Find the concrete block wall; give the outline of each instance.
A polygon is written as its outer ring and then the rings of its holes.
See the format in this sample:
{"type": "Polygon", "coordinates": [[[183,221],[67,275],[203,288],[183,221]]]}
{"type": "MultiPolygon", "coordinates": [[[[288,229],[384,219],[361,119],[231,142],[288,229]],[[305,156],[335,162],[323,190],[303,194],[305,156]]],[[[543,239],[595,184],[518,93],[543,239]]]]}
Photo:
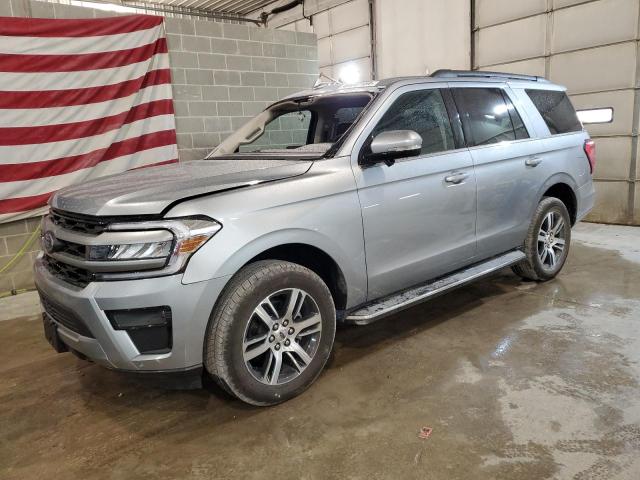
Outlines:
{"type": "MultiPolygon", "coordinates": [[[[275,100],[313,85],[318,73],[316,34],[304,32],[280,31],[245,25],[181,18],[165,18],[170,57],[179,154],[181,161],[200,159],[230,133],[275,100]]],[[[0,16],[13,16],[47,18],[93,18],[118,15],[116,13],[64,4],[54,1],[46,2],[30,0],[0,0],[0,16]]],[[[39,217],[0,225],[0,270],[9,262],[39,224],[39,217]]],[[[40,245],[36,240],[25,255],[8,271],[0,274],[0,294],[14,289],[33,288],[32,264],[40,245]]]]}
{"type": "MultiPolygon", "coordinates": [[[[372,70],[370,16],[368,0],[306,0],[304,7],[304,13],[301,5],[269,18],[269,27],[296,32],[312,32],[318,35],[318,56],[320,71],[334,78],[339,78],[345,66],[355,66],[360,73],[360,80],[370,80],[373,74],[372,70]]],[[[289,3],[287,0],[280,0],[268,7],[269,9],[289,3]]],[[[259,11],[252,14],[257,18],[259,11]]]]}
{"type": "Polygon", "coordinates": [[[283,97],[312,86],[317,78],[318,71],[316,35],[312,33],[272,30],[252,26],[184,19],[166,18],[166,24],[173,83],[180,159],[186,161],[201,158],[229,134],[265,108],[269,104],[283,97]]]}

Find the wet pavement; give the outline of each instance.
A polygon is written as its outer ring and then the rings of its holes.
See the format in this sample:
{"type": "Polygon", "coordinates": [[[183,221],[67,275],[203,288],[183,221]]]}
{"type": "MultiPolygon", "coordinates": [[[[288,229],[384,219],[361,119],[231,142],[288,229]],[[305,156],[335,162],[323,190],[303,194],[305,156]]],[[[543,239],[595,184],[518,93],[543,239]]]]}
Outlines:
{"type": "Polygon", "coordinates": [[[640,479],[640,228],[581,224],[575,231],[570,259],[558,279],[544,284],[520,281],[509,270],[369,326],[342,328],[337,333],[335,353],[326,371],[305,394],[273,408],[252,408],[230,398],[215,389],[169,392],[144,386],[67,354],[55,355],[43,338],[40,320],[34,313],[35,295],[27,294],[0,301],[2,312],[14,311],[18,318],[0,320],[0,479],[121,479],[138,478],[163,479],[365,478],[422,479],[640,479]],[[434,428],[428,440],[417,437],[423,426],[434,428]]]}

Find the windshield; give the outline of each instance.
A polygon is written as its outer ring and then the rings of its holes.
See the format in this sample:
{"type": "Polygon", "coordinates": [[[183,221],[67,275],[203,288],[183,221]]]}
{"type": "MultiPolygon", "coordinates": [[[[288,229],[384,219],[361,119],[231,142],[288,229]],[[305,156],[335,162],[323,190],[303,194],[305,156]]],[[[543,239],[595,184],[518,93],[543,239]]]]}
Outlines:
{"type": "Polygon", "coordinates": [[[334,143],[338,141],[355,121],[359,115],[372,98],[371,94],[360,93],[356,94],[340,94],[318,97],[307,97],[284,101],[273,105],[252,119],[221,143],[208,157],[212,157],[237,153],[314,153],[318,156],[324,155],[334,143]]]}

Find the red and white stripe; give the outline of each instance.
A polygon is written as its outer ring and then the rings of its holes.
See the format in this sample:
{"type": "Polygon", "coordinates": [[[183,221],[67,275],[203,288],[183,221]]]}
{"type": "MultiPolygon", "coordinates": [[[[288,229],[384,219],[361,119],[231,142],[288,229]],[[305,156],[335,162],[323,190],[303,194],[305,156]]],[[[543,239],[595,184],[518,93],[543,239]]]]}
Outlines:
{"type": "Polygon", "coordinates": [[[0,17],[0,222],[31,216],[44,206],[53,192],[68,185],[134,168],[178,161],[170,72],[162,17],[136,15],[101,19],[61,20],[0,17]]]}

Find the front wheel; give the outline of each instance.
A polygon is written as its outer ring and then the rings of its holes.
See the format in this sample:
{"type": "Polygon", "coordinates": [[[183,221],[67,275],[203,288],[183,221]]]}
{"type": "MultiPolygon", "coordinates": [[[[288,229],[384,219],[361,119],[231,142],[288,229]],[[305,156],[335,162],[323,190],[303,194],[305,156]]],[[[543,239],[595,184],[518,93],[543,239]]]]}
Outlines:
{"type": "Polygon", "coordinates": [[[561,270],[567,258],[569,250],[571,237],[571,220],[566,207],[562,201],[553,197],[545,197],[539,204],[535,213],[524,244],[524,252],[527,258],[521,262],[512,267],[514,273],[526,279],[540,281],[545,281],[554,278],[561,270]]]}
{"type": "Polygon", "coordinates": [[[206,369],[223,388],[245,402],[256,405],[273,405],[289,399],[299,394],[315,381],[329,358],[334,340],[336,324],[335,307],[329,290],[320,277],[310,270],[297,264],[282,261],[266,260],[247,265],[234,276],[222,294],[212,315],[205,340],[204,361],[206,369]]]}

